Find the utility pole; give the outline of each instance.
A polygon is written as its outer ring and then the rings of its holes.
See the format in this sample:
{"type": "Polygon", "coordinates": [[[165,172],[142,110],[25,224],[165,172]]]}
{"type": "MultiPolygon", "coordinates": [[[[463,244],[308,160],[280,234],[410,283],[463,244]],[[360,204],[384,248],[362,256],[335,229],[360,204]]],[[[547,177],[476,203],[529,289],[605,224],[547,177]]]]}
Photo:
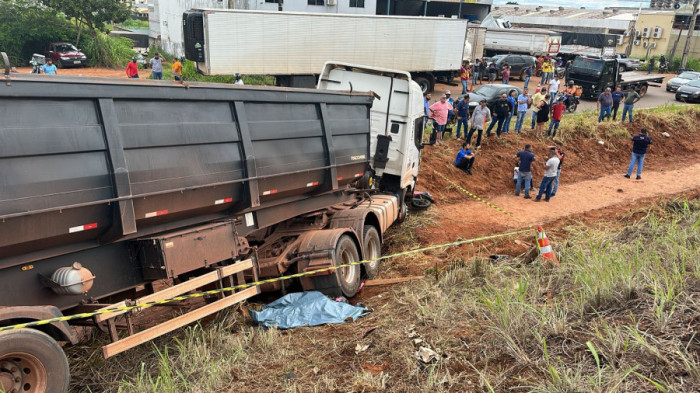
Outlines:
{"type": "Polygon", "coordinates": [[[641,14],[642,7],[642,3],[640,1],[639,5],[639,9],[634,22],[632,29],[630,33],[630,39],[628,43],[628,47],[626,51],[626,55],[628,58],[631,54],[631,53],[633,42],[636,38],[636,30],[637,22],[641,14]]]}
{"type": "Polygon", "coordinates": [[[694,34],[696,21],[698,13],[698,9],[700,2],[700,0],[695,0],[694,3],[693,13],[690,22],[687,35],[684,49],[680,65],[680,69],[685,69],[688,56],[690,49],[690,43],[692,38],[694,34]]]}

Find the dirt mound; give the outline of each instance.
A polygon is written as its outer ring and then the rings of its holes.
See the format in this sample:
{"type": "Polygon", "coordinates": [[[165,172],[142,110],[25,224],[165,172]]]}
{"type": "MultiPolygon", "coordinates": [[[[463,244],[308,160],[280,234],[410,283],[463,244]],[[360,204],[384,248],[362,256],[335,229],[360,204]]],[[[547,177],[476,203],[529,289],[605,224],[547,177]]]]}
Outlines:
{"type": "MultiPolygon", "coordinates": [[[[635,124],[615,123],[591,124],[591,119],[583,116],[595,116],[590,113],[564,117],[561,129],[566,157],[561,177],[562,184],[584,181],[619,172],[629,163],[631,145],[629,138],[643,127],[647,128],[654,142],[645,163],[645,170],[663,170],[672,164],[672,169],[691,162],[696,162],[700,152],[700,135],[697,131],[697,126],[700,122],[700,110],[693,107],[678,109],[640,111],[635,116],[635,124]],[[667,131],[671,137],[661,136],[667,131]],[[581,129],[588,122],[588,129],[581,129]],[[599,139],[605,143],[599,145],[599,139]]],[[[526,131],[516,135],[512,131],[499,140],[493,133],[490,138],[484,137],[473,168],[471,177],[453,166],[454,160],[463,140],[448,140],[444,146],[426,146],[422,155],[423,160],[418,188],[429,191],[439,202],[448,203],[464,200],[464,195],[433,171],[438,171],[470,191],[481,196],[493,196],[513,191],[513,169],[517,162],[515,155],[526,144],[531,144],[537,160],[533,167],[533,178],[538,185],[543,172],[542,166],[549,145],[553,145],[553,141],[536,135],[526,127],[526,131]]]]}

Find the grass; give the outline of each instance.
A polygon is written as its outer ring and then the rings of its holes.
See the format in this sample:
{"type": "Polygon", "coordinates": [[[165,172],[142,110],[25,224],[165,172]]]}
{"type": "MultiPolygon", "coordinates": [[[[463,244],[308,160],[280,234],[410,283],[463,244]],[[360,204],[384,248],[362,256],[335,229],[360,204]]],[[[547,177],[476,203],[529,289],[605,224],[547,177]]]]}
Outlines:
{"type": "MultiPolygon", "coordinates": [[[[552,238],[562,266],[554,268],[519,257],[496,261],[479,257],[469,262],[457,257],[440,272],[437,282],[432,274],[423,280],[390,288],[365,299],[375,312],[351,324],[294,329],[289,331],[261,330],[235,312],[218,316],[212,323],[192,326],[108,361],[98,360],[96,344],[68,349],[73,361],[75,391],[144,392],[262,391],[301,392],[352,391],[499,392],[693,392],[700,384],[700,338],[697,333],[700,305],[700,200],[671,200],[637,212],[644,217],[620,229],[568,226],[566,240],[552,238]],[[415,359],[416,338],[442,356],[438,361],[427,365],[415,359]],[[356,344],[370,345],[367,351],[355,354],[356,344]]],[[[417,214],[387,238],[392,251],[415,247],[414,226],[433,225],[434,215],[417,214]]],[[[411,260],[391,260],[387,268],[397,268],[411,260]]]]}

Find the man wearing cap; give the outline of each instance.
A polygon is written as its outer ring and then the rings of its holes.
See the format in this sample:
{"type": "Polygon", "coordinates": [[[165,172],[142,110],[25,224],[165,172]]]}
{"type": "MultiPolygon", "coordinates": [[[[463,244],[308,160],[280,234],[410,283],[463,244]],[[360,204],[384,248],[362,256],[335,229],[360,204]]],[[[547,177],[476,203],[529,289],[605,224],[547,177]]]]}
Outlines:
{"type": "Polygon", "coordinates": [[[476,107],[472,113],[472,126],[467,137],[466,141],[469,145],[471,142],[471,138],[475,131],[479,131],[478,132],[476,143],[477,150],[478,148],[479,150],[483,131],[485,123],[491,121],[492,117],[489,109],[486,104],[487,104],[486,100],[482,99],[479,106],[476,107]]]}
{"type": "Polygon", "coordinates": [[[136,57],[132,57],[132,61],[128,63],[127,67],[126,68],[126,74],[128,78],[139,78],[138,71],[138,66],[136,57]]]}

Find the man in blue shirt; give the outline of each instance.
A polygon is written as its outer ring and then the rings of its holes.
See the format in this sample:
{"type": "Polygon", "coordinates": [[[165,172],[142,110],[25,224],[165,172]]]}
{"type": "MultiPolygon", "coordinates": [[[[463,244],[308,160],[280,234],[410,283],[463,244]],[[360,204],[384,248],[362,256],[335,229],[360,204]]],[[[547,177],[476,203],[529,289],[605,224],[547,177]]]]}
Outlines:
{"type": "Polygon", "coordinates": [[[518,152],[515,157],[519,159],[519,164],[518,179],[516,185],[515,195],[519,197],[521,188],[524,182],[524,198],[529,199],[531,198],[529,194],[532,178],[531,165],[535,160],[535,155],[531,151],[531,144],[526,144],[523,151],[518,152]]]}
{"type": "Polygon", "coordinates": [[[48,58],[50,59],[47,59],[47,64],[43,65],[41,69],[44,74],[51,75],[55,75],[57,74],[57,70],[56,66],[52,64],[52,59],[48,58]]]}
{"type": "Polygon", "coordinates": [[[464,127],[465,138],[468,131],[469,111],[469,94],[466,94],[461,101],[460,100],[456,107],[457,113],[457,125],[456,138],[460,138],[462,124],[464,127]]]}
{"type": "Polygon", "coordinates": [[[460,169],[466,172],[467,174],[472,175],[471,169],[473,166],[476,152],[471,152],[469,143],[465,142],[462,146],[462,148],[458,153],[455,160],[455,166],[460,169]]]}
{"type": "Polygon", "coordinates": [[[631,160],[627,173],[623,176],[630,178],[636,163],[637,167],[637,174],[636,179],[640,181],[645,156],[648,147],[652,142],[651,138],[647,135],[648,133],[646,128],[642,128],[639,134],[632,138],[633,146],[631,160]]]}
{"type": "Polygon", "coordinates": [[[525,77],[524,82],[524,89],[527,89],[529,84],[530,79],[532,75],[532,66],[528,64],[524,72],[525,77]]]}
{"type": "Polygon", "coordinates": [[[624,93],[621,91],[621,87],[617,86],[614,92],[611,93],[613,102],[612,103],[612,111],[613,117],[612,115],[613,120],[616,120],[616,116],[621,102],[624,97],[624,93]]]}
{"type": "Polygon", "coordinates": [[[529,98],[528,93],[528,89],[524,87],[523,93],[517,97],[517,115],[515,127],[515,132],[520,132],[528,109],[528,104],[529,98]]]}

